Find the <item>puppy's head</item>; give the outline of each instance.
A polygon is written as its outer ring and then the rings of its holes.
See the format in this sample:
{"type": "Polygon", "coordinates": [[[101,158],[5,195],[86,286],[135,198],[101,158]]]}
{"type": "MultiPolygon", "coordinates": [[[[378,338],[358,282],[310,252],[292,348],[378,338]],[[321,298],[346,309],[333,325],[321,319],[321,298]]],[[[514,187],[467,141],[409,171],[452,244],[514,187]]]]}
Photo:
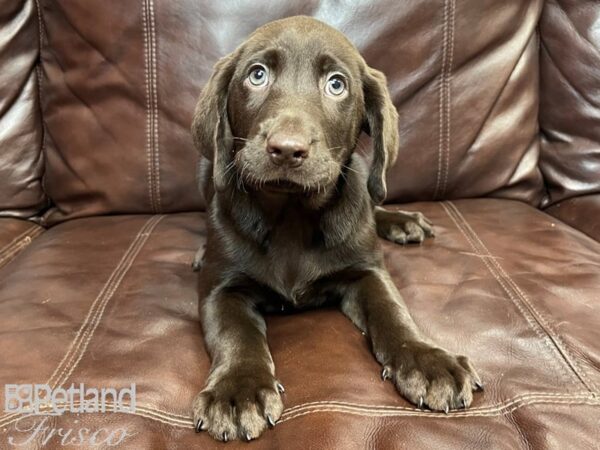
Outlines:
{"type": "Polygon", "coordinates": [[[368,182],[368,189],[374,203],[381,203],[386,196],[385,171],[396,159],[398,146],[397,112],[391,101],[384,74],[367,66],[363,58],[342,33],[319,21],[306,17],[293,17],[270,23],[256,30],[240,47],[217,63],[212,76],[200,95],[192,127],[195,144],[205,157],[213,161],[215,187],[220,190],[236,179],[250,188],[296,193],[304,195],[323,195],[334,186],[356,145],[362,130],[372,135],[374,151],[368,182]]]}

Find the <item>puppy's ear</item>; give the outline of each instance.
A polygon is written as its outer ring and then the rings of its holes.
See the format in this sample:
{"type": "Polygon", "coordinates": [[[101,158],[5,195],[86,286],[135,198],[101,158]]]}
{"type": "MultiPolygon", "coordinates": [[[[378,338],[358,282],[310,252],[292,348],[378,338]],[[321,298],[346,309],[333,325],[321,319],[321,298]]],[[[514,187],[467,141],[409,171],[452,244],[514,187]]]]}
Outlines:
{"type": "Polygon", "coordinates": [[[387,86],[385,75],[381,72],[366,66],[363,78],[363,85],[366,121],[364,129],[373,139],[373,157],[368,182],[368,191],[374,203],[381,204],[386,197],[387,191],[385,177],[386,170],[395,163],[398,153],[399,140],[398,123],[398,113],[392,102],[387,86]]]}
{"type": "Polygon", "coordinates": [[[191,129],[194,143],[198,151],[205,157],[213,162],[213,178],[216,190],[221,190],[225,188],[227,182],[226,177],[226,167],[232,160],[234,148],[231,130],[227,113],[227,104],[229,85],[234,74],[237,61],[237,51],[224,57],[218,61],[208,82],[201,92],[195,111],[191,129]]]}

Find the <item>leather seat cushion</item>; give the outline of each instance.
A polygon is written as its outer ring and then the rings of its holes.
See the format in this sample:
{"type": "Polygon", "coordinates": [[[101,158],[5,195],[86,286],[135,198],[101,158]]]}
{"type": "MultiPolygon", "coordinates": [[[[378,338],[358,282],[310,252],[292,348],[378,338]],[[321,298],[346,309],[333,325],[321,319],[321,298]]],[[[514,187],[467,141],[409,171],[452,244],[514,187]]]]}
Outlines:
{"type": "MultiPolygon", "coordinates": [[[[577,442],[582,448],[593,447],[600,415],[600,343],[598,291],[600,280],[600,244],[536,209],[515,201],[487,199],[410,205],[410,209],[421,210],[436,224],[437,237],[419,246],[402,247],[384,242],[387,265],[420,328],[436,342],[450,350],[469,356],[485,382],[485,391],[476,395],[472,408],[447,415],[418,410],[401,398],[389,382],[380,381],[380,369],[370,352],[366,339],[338,310],[324,310],[268,318],[268,336],[279,378],[286,387],[284,398],[286,409],[279,424],[254,444],[258,448],[271,448],[285,444],[285,448],[399,448],[411,441],[411,449],[460,446],[566,448],[577,442]]],[[[88,387],[124,387],[135,381],[137,394],[136,415],[108,413],[54,416],[54,427],[129,428],[128,448],[207,447],[217,446],[206,434],[194,434],[189,409],[193,397],[202,387],[210,367],[197,318],[196,277],[189,266],[204,237],[203,213],[183,213],[164,216],[124,216],[85,218],[66,222],[46,231],[0,272],[0,327],[3,341],[12,344],[0,346],[1,383],[46,383],[68,387],[73,383],[84,383],[88,387]]],[[[20,416],[3,413],[0,417],[1,440],[20,435],[13,427],[20,416]]],[[[46,448],[61,447],[55,438],[46,448]]]]}

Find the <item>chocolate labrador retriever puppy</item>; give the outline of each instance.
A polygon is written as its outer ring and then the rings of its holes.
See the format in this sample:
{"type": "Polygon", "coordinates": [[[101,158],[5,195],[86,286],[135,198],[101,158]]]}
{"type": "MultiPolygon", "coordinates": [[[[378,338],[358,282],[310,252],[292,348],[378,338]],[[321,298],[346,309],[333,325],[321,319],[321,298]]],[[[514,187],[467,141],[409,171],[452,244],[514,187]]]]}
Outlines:
{"type": "Polygon", "coordinates": [[[201,322],[212,365],[206,386],[194,400],[193,413],[197,431],[207,430],[214,438],[224,441],[237,438],[251,441],[276,422],[283,410],[281,395],[283,388],[277,379],[266,337],[265,312],[296,311],[334,303],[368,336],[376,359],[383,365],[382,378],[391,380],[403,396],[421,408],[443,411],[469,406],[481,381],[466,357],[451,354],[420,334],[385,267],[377,234],[402,243],[407,240],[421,241],[432,229],[422,215],[388,212],[376,206],[386,197],[385,171],[395,161],[398,147],[397,113],[391,101],[383,73],[368,67],[354,46],[339,32],[323,23],[307,17],[293,17],[261,26],[240,47],[217,63],[213,74],[200,96],[192,127],[194,142],[203,155],[200,178],[209,213],[207,242],[199,276],[201,322]],[[373,156],[369,169],[354,151],[362,130],[373,138],[373,156]]]}

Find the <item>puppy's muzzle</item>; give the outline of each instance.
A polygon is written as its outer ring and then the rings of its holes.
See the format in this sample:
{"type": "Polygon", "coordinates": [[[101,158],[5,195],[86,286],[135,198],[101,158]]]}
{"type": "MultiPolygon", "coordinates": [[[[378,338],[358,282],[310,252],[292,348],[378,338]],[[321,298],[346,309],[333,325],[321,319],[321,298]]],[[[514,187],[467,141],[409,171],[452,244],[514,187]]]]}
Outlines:
{"type": "Polygon", "coordinates": [[[311,143],[309,139],[305,136],[297,134],[292,134],[280,131],[274,133],[266,139],[266,150],[270,157],[270,159],[276,166],[283,166],[287,168],[296,168],[301,166],[305,159],[309,157],[311,143]]]}

